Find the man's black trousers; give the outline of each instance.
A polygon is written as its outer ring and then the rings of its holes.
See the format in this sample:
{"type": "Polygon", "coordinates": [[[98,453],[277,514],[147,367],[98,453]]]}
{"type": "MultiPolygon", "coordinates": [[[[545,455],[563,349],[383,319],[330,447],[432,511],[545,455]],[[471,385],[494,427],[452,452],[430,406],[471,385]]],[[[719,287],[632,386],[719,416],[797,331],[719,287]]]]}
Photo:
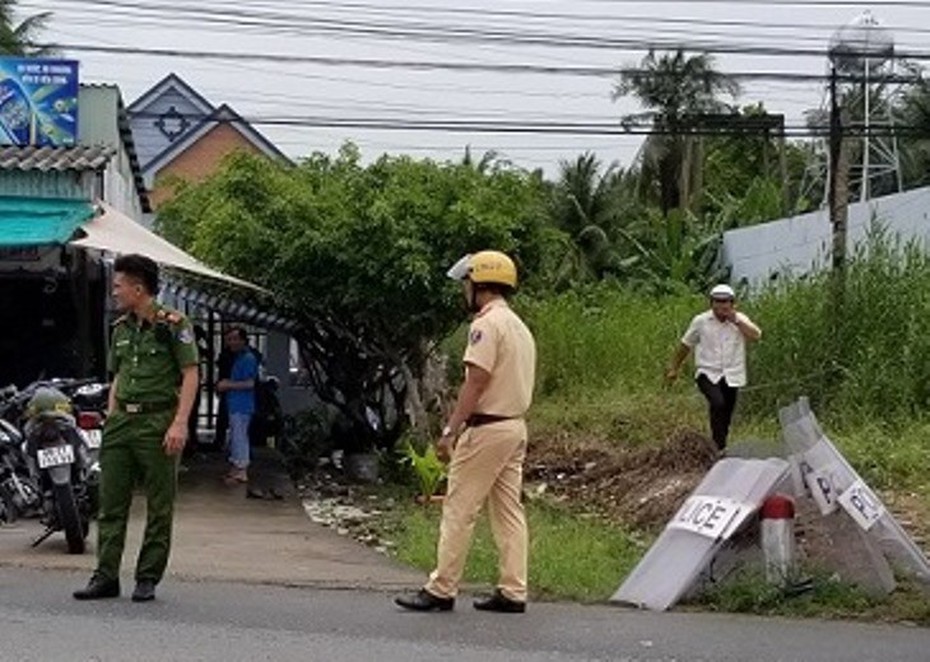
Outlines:
{"type": "Polygon", "coordinates": [[[727,438],[738,395],[738,388],[727,385],[726,378],[721,378],[717,383],[713,383],[705,374],[699,374],[696,380],[699,389],[708,401],[709,406],[710,424],[712,437],[718,448],[722,450],[726,447],[727,438]]]}

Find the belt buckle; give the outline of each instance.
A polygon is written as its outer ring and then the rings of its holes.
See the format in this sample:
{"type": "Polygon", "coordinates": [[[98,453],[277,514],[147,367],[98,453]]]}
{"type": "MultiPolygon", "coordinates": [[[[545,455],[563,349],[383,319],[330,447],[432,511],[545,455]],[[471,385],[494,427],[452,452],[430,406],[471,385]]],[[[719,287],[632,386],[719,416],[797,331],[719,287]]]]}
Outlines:
{"type": "Polygon", "coordinates": [[[128,403],[124,405],[125,413],[135,414],[141,412],[143,408],[141,404],[133,403],[128,403]]]}

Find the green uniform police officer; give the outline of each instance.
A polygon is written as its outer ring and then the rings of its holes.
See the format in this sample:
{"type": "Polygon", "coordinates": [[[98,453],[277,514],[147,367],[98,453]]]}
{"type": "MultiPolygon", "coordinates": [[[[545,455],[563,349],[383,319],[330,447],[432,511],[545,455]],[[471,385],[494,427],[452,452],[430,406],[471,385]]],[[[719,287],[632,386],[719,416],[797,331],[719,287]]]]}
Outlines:
{"type": "Polygon", "coordinates": [[[136,587],[131,599],[138,602],[154,599],[156,586],[165,571],[169,555],[177,472],[177,459],[186,442],[189,416],[198,386],[197,350],[192,326],[181,314],[163,307],[153,299],[158,291],[158,267],[154,261],[142,255],[124,255],[114,261],[113,296],[122,315],[114,324],[108,363],[113,378],[100,455],[101,475],[100,508],[98,522],[97,568],[86,588],[75,592],[73,597],[82,600],[116,597],[120,594],[119,573],[133,491],[140,483],[147,499],[147,521],[135,571],[136,587]]]}

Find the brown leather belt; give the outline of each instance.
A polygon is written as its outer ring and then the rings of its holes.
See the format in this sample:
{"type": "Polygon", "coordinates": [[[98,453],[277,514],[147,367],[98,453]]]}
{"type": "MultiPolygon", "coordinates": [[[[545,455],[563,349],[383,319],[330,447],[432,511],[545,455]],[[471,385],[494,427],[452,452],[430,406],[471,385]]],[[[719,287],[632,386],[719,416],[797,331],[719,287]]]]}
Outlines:
{"type": "Polygon", "coordinates": [[[128,402],[117,400],[117,406],[118,410],[129,414],[145,414],[161,412],[175,408],[178,404],[176,400],[156,402],[128,402]]]}
{"type": "Polygon", "coordinates": [[[509,416],[505,416],[479,413],[475,413],[468,418],[465,423],[467,427],[477,427],[502,421],[511,420],[519,417],[509,416]]]}

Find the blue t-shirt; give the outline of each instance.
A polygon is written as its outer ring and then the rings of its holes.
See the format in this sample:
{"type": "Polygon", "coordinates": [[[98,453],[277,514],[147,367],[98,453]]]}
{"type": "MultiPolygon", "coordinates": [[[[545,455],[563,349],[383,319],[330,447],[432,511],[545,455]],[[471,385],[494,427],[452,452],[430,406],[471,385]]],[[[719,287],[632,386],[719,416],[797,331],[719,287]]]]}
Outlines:
{"type": "MultiPolygon", "coordinates": [[[[230,378],[231,381],[240,381],[255,380],[258,375],[258,364],[256,356],[251,350],[246,349],[237,354],[232,366],[230,378]]],[[[254,387],[247,390],[231,390],[226,393],[229,414],[253,414],[255,410],[255,392],[254,387]]]]}

